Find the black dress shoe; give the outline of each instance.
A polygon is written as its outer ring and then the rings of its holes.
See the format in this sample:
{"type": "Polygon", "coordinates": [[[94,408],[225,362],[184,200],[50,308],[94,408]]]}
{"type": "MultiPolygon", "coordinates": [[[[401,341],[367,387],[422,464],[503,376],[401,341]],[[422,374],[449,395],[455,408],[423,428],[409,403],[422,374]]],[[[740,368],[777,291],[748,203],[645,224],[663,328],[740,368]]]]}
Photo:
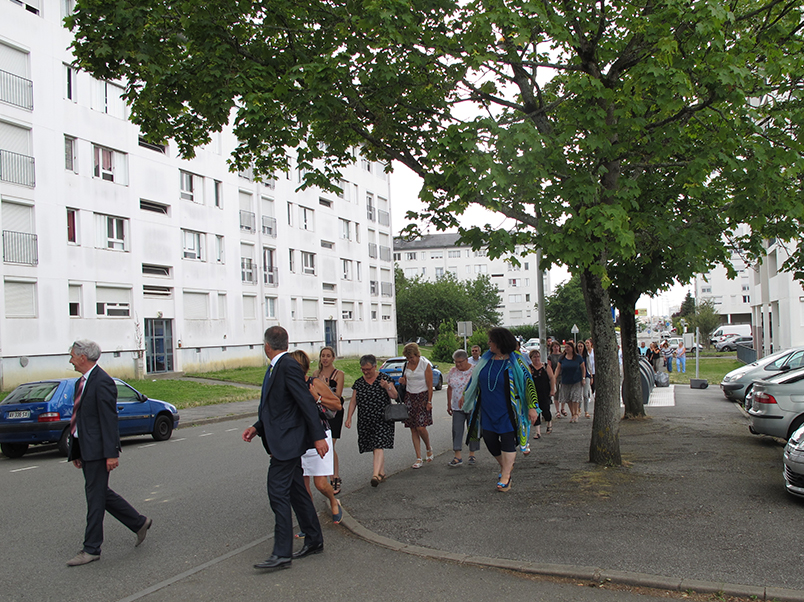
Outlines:
{"type": "Polygon", "coordinates": [[[279,569],[290,568],[292,559],[285,557],[279,557],[275,555],[271,555],[268,559],[260,563],[255,564],[253,568],[262,569],[279,569]]]}
{"type": "Polygon", "coordinates": [[[295,559],[303,558],[303,557],[322,552],[324,548],[323,543],[314,544],[312,545],[306,544],[297,552],[293,553],[292,557],[295,559]]]}

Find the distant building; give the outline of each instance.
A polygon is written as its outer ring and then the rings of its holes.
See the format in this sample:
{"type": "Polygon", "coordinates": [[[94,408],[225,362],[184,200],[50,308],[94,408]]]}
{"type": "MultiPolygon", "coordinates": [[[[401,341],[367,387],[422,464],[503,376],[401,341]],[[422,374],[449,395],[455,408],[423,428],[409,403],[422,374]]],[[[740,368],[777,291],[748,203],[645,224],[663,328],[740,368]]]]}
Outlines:
{"type": "MultiPolygon", "coordinates": [[[[394,238],[394,260],[408,279],[418,276],[433,281],[450,272],[460,280],[474,279],[481,274],[489,276],[492,283],[498,286],[501,304],[497,307],[502,317],[502,324],[509,327],[534,324],[538,321],[535,307],[537,299],[537,271],[535,254],[524,255],[520,248],[517,255],[521,265],[517,267],[501,258],[492,260],[488,257],[485,249],[474,251],[469,245],[458,243],[459,235],[455,233],[442,233],[433,235],[426,235],[417,240],[406,241],[399,238],[394,238]]],[[[551,290],[549,271],[545,276],[545,295],[549,295],[551,290]]]]}
{"type": "Polygon", "coordinates": [[[340,194],[313,189],[296,193],[302,174],[296,169],[259,184],[249,171],[230,173],[226,159],[238,143],[230,128],[218,134],[189,161],[179,159],[175,144],[151,144],[129,120],[120,82],[100,81],[72,67],[71,34],[61,22],[73,1],[0,2],[0,223],[3,240],[0,305],[0,387],[7,389],[21,382],[74,374],[67,361],[69,345],[77,338],[95,339],[105,352],[101,363],[115,375],[129,377],[161,372],[196,371],[263,363],[262,334],[265,328],[279,323],[289,331],[291,345],[315,355],[324,344],[335,346],[339,355],[396,354],[389,181],[383,165],[360,158],[344,172],[340,194]]]}

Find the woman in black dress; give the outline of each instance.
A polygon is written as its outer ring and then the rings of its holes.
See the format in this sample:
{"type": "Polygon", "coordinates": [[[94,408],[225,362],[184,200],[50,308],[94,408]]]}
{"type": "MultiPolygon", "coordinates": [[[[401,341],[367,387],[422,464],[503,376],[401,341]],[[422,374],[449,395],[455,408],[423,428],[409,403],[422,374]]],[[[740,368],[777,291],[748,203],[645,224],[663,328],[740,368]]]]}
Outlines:
{"type": "Polygon", "coordinates": [[[370,484],[375,487],[386,478],[384,462],[384,449],[393,449],[394,443],[395,423],[384,420],[385,407],[397,398],[397,392],[392,380],[387,376],[377,371],[376,358],[372,354],[360,357],[360,365],[363,376],[354,383],[352,396],[344,424],[345,428],[351,428],[352,418],[356,408],[360,408],[357,424],[359,453],[373,452],[373,474],[370,484]]]}
{"type": "Polygon", "coordinates": [[[539,406],[542,412],[535,424],[535,432],[534,439],[541,439],[541,428],[542,419],[544,419],[547,434],[552,433],[552,423],[551,398],[555,392],[555,381],[553,371],[549,363],[545,364],[541,361],[540,350],[534,349],[528,354],[531,361],[530,371],[533,377],[538,399],[539,406]]]}

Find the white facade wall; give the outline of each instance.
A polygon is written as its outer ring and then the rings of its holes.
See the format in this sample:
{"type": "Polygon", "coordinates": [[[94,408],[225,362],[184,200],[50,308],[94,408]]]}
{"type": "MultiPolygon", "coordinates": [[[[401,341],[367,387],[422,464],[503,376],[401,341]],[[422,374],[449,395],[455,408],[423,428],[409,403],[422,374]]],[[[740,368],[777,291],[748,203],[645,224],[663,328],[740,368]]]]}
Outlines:
{"type": "Polygon", "coordinates": [[[726,268],[719,265],[706,274],[698,274],[695,278],[695,299],[702,300],[711,299],[714,303],[715,309],[722,317],[724,323],[751,323],[752,277],[753,269],[744,262],[740,257],[735,255],[732,259],[732,263],[738,274],[735,279],[728,279],[726,268]]]}
{"type": "Polygon", "coordinates": [[[38,14],[13,2],[0,2],[0,225],[4,235],[0,335],[0,373],[3,389],[34,379],[72,374],[67,349],[78,337],[96,340],[105,351],[102,363],[117,375],[129,377],[151,371],[194,371],[263,363],[262,332],[277,323],[289,330],[291,345],[315,354],[325,343],[335,344],[339,355],[396,353],[389,182],[380,165],[359,159],[345,172],[342,196],[313,189],[296,193],[300,181],[298,169],[264,184],[228,171],[226,160],[237,142],[230,130],[219,134],[190,161],[179,159],[175,144],[168,144],[164,152],[140,144],[138,127],[125,120],[126,110],[114,85],[94,80],[88,73],[69,71],[71,34],[61,25],[62,9],[59,0],[42,0],[38,14]],[[165,351],[173,353],[170,367],[156,348],[149,347],[148,328],[169,325],[172,336],[165,351]]]}
{"type": "MultiPolygon", "coordinates": [[[[425,235],[413,241],[394,240],[395,260],[407,278],[420,276],[427,280],[434,280],[449,272],[454,274],[459,280],[474,279],[481,274],[489,276],[492,283],[498,287],[500,296],[499,311],[502,317],[502,325],[508,327],[536,324],[538,319],[535,307],[537,300],[537,267],[535,254],[523,255],[521,248],[517,254],[521,266],[515,266],[501,258],[491,260],[484,249],[474,252],[470,246],[457,244],[458,234],[425,235]]],[[[545,295],[551,294],[550,275],[548,271],[545,275],[545,295]]]]}
{"type": "Polygon", "coordinates": [[[784,262],[796,248],[795,243],[785,244],[774,240],[769,242],[766,255],[759,267],[753,274],[752,308],[755,334],[762,355],[791,347],[804,346],[804,289],[801,283],[795,280],[791,273],[781,271],[784,262]]]}

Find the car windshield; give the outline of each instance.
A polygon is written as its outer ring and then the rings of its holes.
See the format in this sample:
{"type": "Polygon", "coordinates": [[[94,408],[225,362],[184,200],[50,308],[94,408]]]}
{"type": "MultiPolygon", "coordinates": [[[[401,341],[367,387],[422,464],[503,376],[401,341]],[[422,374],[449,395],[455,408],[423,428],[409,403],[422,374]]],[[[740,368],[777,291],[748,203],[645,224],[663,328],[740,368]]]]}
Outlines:
{"type": "Polygon", "coordinates": [[[382,369],[391,370],[401,370],[406,362],[405,358],[400,360],[388,360],[383,364],[382,369]]]}
{"type": "Polygon", "coordinates": [[[50,400],[60,384],[57,382],[43,382],[24,384],[18,387],[2,401],[2,405],[12,404],[45,402],[50,400]]]}

